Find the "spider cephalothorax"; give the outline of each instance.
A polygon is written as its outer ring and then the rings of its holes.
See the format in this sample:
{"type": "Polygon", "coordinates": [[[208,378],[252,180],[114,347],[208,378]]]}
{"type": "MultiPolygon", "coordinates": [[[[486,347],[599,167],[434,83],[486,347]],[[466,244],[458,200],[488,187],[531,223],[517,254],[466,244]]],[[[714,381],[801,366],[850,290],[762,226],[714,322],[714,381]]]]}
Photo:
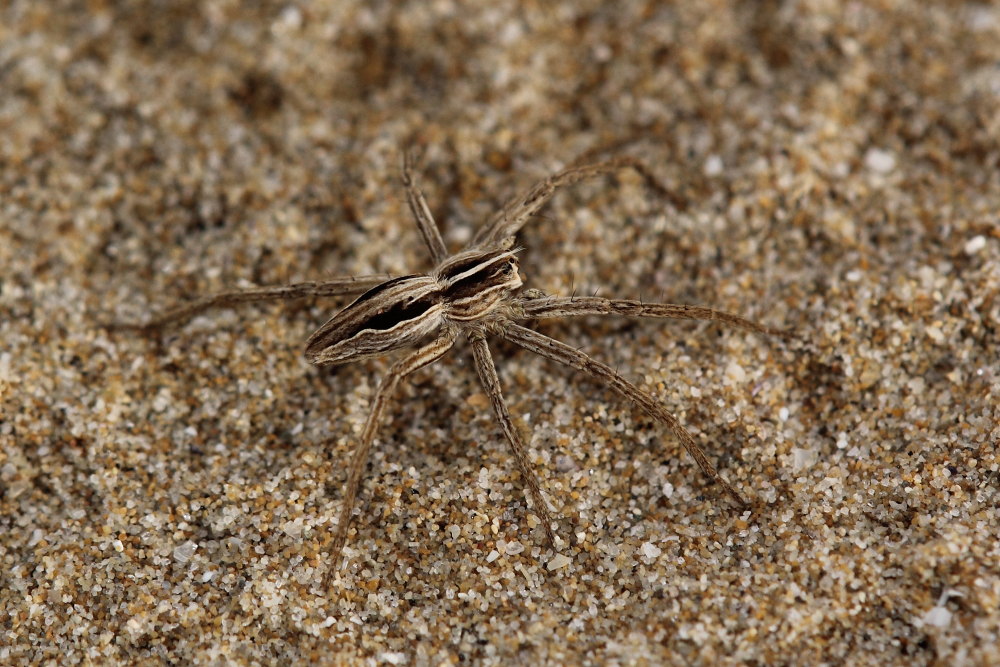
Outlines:
{"type": "Polygon", "coordinates": [[[690,434],[659,402],[604,364],[580,351],[519,324],[533,319],[612,314],[634,317],[716,320],[756,332],[780,335],[784,333],[732,314],[701,306],[648,303],[592,297],[549,297],[534,291],[520,293],[521,282],[513,240],[516,233],[560,186],[625,167],[637,170],[650,182],[649,170],[633,158],[621,157],[609,161],[569,168],[544,180],[510,201],[484,225],[465,249],[450,256],[427,205],[404,159],[403,178],[410,207],[435,266],[430,273],[391,278],[371,276],[224,292],[176,308],[137,328],[150,332],[181,323],[210,308],[252,301],[363,293],[328,321],[307,340],[305,355],[311,363],[321,366],[353,362],[399,351],[403,354],[386,372],[372,400],[369,415],[350,464],[344,498],[331,549],[331,574],[345,542],[362,476],[386,405],[402,378],[442,357],[463,334],[470,342],[477,371],[545,531],[554,545],[553,523],[536,476],[528,463],[526,447],[508,412],[486,338],[495,334],[546,358],[588,373],[631,401],[669,428],[706,474],[742,507],[746,501],[717,471],[690,434]]]}

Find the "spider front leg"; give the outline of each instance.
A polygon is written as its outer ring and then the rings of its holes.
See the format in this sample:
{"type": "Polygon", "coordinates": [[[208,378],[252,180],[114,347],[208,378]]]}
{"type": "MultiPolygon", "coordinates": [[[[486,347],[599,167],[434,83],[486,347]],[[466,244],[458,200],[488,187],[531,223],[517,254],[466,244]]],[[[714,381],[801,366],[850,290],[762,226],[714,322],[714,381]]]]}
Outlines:
{"type": "Polygon", "coordinates": [[[401,179],[406,190],[408,204],[420,231],[422,237],[431,255],[432,262],[436,265],[448,256],[446,247],[424,196],[420,189],[412,172],[413,154],[406,149],[403,153],[403,162],[401,172],[401,179]]]}
{"type": "Polygon", "coordinates": [[[741,507],[747,506],[747,501],[720,475],[691,435],[676,418],[653,398],[619,375],[608,366],[561,342],[521,326],[511,323],[499,329],[500,335],[514,343],[546,358],[580,370],[600,380],[623,396],[636,404],[653,417],[668,427],[678,439],[708,477],[721,486],[730,497],[741,507]]]}
{"type": "Polygon", "coordinates": [[[631,168],[642,176],[647,185],[669,199],[678,209],[685,208],[685,202],[668,189],[657,179],[643,162],[630,156],[620,156],[606,161],[567,168],[537,183],[522,194],[508,201],[475,236],[469,247],[486,247],[502,244],[510,244],[513,237],[527,222],[555,193],[559,188],[587,179],[614,172],[626,168],[631,168]]]}
{"type": "Polygon", "coordinates": [[[445,330],[440,336],[393,364],[382,379],[371,404],[369,414],[362,433],[360,442],[351,459],[342,507],[330,551],[331,565],[326,576],[326,585],[329,581],[336,569],[345,543],[362,477],[369,457],[370,450],[388,403],[401,380],[418,369],[440,359],[454,344],[456,335],[452,330],[445,330]]]}
{"type": "Polygon", "coordinates": [[[794,333],[767,326],[732,313],[703,306],[661,303],[645,303],[633,300],[615,300],[597,297],[541,297],[522,299],[520,305],[526,319],[582,316],[589,315],[619,315],[629,317],[640,317],[716,321],[754,332],[786,338],[793,337],[794,333]]]}
{"type": "Polygon", "coordinates": [[[552,529],[552,520],[538,480],[530,466],[525,445],[513,423],[504,399],[496,369],[482,330],[474,330],[469,336],[477,371],[483,386],[490,399],[497,420],[510,445],[523,480],[532,499],[535,511],[540,518],[551,546],[555,549],[555,535],[552,529]]]}
{"type": "Polygon", "coordinates": [[[281,286],[259,287],[227,291],[199,298],[193,301],[173,307],[143,323],[130,323],[112,322],[104,325],[113,330],[137,330],[147,334],[183,325],[197,315],[212,309],[231,307],[245,303],[274,300],[284,300],[316,296],[336,296],[358,294],[388,280],[385,275],[377,276],[346,277],[320,282],[305,282],[281,286]]]}

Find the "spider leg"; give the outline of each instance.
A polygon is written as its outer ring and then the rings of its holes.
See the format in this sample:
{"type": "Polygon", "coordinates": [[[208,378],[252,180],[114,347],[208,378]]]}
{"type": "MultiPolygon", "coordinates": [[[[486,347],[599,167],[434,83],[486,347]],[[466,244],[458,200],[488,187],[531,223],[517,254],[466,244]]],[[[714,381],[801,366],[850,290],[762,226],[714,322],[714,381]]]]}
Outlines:
{"type": "Polygon", "coordinates": [[[606,161],[570,167],[537,183],[523,193],[509,200],[474,237],[469,247],[509,243],[511,239],[527,222],[553,195],[558,188],[601,175],[617,171],[624,168],[631,168],[640,174],[649,186],[669,199],[677,208],[685,208],[685,203],[659,182],[643,162],[630,156],[620,156],[606,161]]]}
{"type": "Polygon", "coordinates": [[[231,307],[245,303],[261,301],[301,298],[311,296],[333,296],[357,294],[388,280],[385,275],[375,276],[347,277],[320,282],[306,282],[280,286],[258,287],[227,291],[199,298],[190,302],[173,307],[163,312],[144,323],[130,323],[112,322],[104,325],[113,330],[137,330],[147,334],[182,325],[200,313],[217,308],[231,307]]]}
{"type": "Polygon", "coordinates": [[[407,149],[403,154],[403,160],[401,172],[401,179],[406,191],[408,204],[417,224],[424,241],[430,252],[433,263],[436,265],[448,256],[447,250],[431,212],[412,172],[413,154],[407,149]]]}
{"type": "Polygon", "coordinates": [[[698,464],[704,473],[723,488],[728,495],[740,506],[745,507],[747,503],[737,491],[721,476],[691,435],[676,418],[653,398],[619,375],[608,366],[561,342],[524,327],[511,323],[499,329],[500,335],[514,343],[541,356],[577,369],[601,380],[624,397],[635,403],[650,415],[668,427],[698,464]]]}
{"type": "Polygon", "coordinates": [[[525,445],[513,423],[504,399],[496,369],[487,343],[481,330],[474,330],[469,336],[477,371],[482,385],[489,396],[497,420],[509,443],[519,470],[533,502],[534,510],[540,518],[551,546],[555,548],[555,536],[551,526],[552,520],[537,477],[530,466],[525,445]]]}
{"type": "Polygon", "coordinates": [[[344,497],[330,552],[332,564],[326,576],[327,584],[336,570],[345,543],[362,477],[369,457],[370,449],[388,403],[401,380],[413,372],[441,358],[454,344],[457,335],[450,331],[445,331],[442,335],[393,364],[382,379],[371,403],[369,414],[362,433],[360,443],[354,451],[351,458],[344,497]]]}
{"type": "Polygon", "coordinates": [[[660,303],[648,303],[632,300],[615,300],[596,297],[546,297],[538,299],[523,299],[520,303],[525,319],[567,317],[590,315],[620,315],[630,317],[641,317],[716,321],[754,332],[786,338],[792,337],[792,333],[767,326],[731,313],[703,306],[660,303]]]}

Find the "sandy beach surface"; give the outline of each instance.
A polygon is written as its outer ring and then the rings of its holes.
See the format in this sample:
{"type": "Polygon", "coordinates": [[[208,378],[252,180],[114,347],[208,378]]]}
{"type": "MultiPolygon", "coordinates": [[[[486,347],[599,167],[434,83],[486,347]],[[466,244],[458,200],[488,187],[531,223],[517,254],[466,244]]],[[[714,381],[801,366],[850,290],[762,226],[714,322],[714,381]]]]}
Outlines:
{"type": "Polygon", "coordinates": [[[11,1],[0,4],[0,661],[4,664],[267,664],[1000,665],[1000,354],[1000,6],[959,2],[457,2],[11,1]],[[789,341],[710,323],[595,317],[531,322],[532,327],[604,361],[674,414],[751,506],[741,510],[705,477],[668,430],[599,382],[497,339],[490,342],[507,400],[558,525],[556,549],[549,546],[475,372],[467,343],[404,382],[375,443],[342,562],[334,574],[329,551],[351,455],[389,357],[331,369],[309,366],[302,354],[304,340],[351,298],[309,298],[207,312],[157,337],[105,328],[106,321],[139,322],[177,303],[219,290],[372,274],[403,275],[431,270],[398,177],[402,147],[419,152],[417,175],[449,249],[459,249],[508,198],[566,165],[627,154],[648,164],[652,181],[625,169],[560,191],[517,237],[524,285],[547,292],[710,305],[796,333],[789,341]]]}

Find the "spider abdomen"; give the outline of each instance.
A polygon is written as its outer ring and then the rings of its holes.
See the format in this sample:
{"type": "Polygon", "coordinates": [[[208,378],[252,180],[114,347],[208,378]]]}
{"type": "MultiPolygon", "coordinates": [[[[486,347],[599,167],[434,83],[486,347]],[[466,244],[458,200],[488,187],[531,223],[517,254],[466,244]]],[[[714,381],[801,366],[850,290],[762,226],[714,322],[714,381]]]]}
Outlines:
{"type": "Polygon", "coordinates": [[[393,350],[416,346],[437,332],[444,323],[444,308],[439,282],[427,275],[411,275],[390,280],[369,290],[334,316],[309,337],[304,354],[310,362],[317,365],[328,365],[352,362],[382,355],[393,350]]]}

